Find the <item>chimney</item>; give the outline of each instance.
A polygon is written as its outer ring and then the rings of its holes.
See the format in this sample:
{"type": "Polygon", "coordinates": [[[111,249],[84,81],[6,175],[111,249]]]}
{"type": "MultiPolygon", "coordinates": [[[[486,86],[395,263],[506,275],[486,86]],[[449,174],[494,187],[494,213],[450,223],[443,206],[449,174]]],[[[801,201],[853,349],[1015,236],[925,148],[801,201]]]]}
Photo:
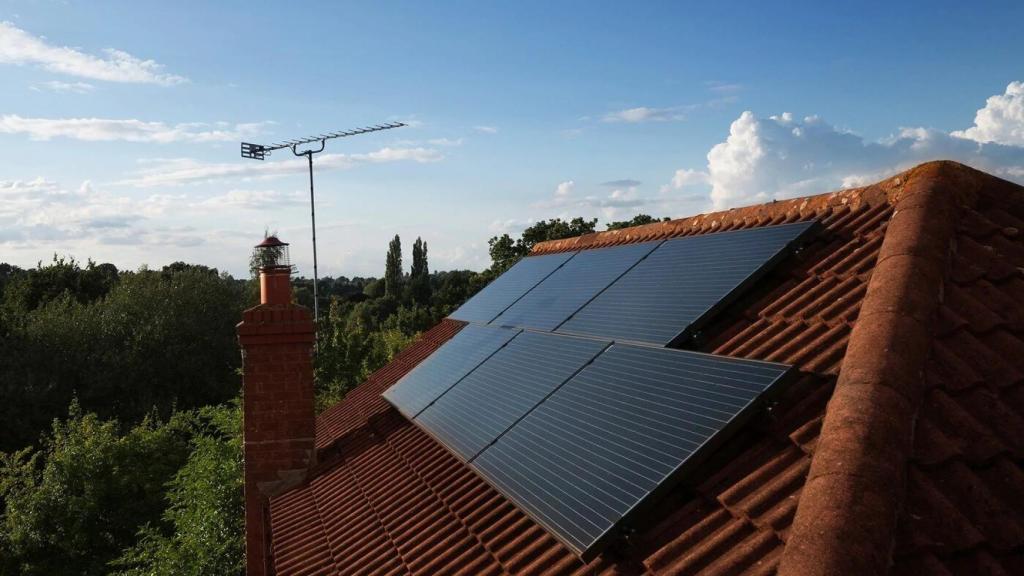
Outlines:
{"type": "Polygon", "coordinates": [[[303,482],[308,469],[315,464],[315,420],[312,358],[314,339],[314,325],[308,308],[291,303],[290,266],[287,245],[271,235],[255,248],[254,259],[260,271],[261,304],[245,311],[237,329],[243,357],[243,441],[246,543],[246,575],[251,576],[271,575],[268,498],[303,482]]]}

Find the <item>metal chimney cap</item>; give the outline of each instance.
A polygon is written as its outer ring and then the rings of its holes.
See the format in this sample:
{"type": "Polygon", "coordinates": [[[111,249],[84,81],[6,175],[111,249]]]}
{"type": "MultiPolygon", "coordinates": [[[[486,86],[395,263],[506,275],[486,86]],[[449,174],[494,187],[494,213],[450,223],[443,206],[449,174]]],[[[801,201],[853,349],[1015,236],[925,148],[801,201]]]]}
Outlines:
{"type": "Polygon", "coordinates": [[[272,235],[264,238],[264,240],[259,244],[254,247],[257,248],[262,248],[284,246],[289,246],[289,244],[281,241],[276,236],[272,235]]]}

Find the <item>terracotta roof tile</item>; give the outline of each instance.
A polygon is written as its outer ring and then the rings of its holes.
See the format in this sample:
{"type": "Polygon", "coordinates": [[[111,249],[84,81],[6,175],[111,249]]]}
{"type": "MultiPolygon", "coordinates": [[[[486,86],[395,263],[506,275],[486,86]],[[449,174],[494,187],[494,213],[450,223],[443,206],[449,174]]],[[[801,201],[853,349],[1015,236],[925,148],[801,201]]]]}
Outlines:
{"type": "Polygon", "coordinates": [[[451,454],[388,406],[379,395],[463,326],[444,320],[318,419],[317,443],[322,461],[307,484],[271,500],[274,561],[279,574],[718,574],[833,573],[841,565],[846,573],[1002,574],[1024,573],[1024,375],[1024,195],[1019,188],[952,163],[925,165],[877,185],[540,244],[534,250],[539,254],[819,218],[825,229],[813,243],[768,275],[703,331],[703,351],[794,363],[802,372],[767,413],[726,444],[695,477],[667,495],[661,505],[638,524],[634,537],[585,565],[451,454]],[[852,465],[862,472],[892,474],[883,498],[836,484],[817,480],[814,489],[832,502],[827,510],[814,506],[805,480],[816,468],[852,465]],[[853,438],[878,442],[883,436],[857,436],[833,425],[851,405],[870,418],[874,430],[896,434],[877,450],[853,438]],[[877,390],[849,386],[872,360],[899,377],[877,390]],[[924,345],[892,339],[891,327],[919,335],[924,345]],[[937,237],[935,210],[956,223],[937,237]],[[808,538],[805,530],[837,530],[826,538],[808,538]],[[845,522],[859,537],[844,536],[832,521],[845,522]],[[886,269],[914,270],[914,275],[893,277],[886,269]],[[892,311],[910,311],[910,320],[898,320],[892,311]],[[932,195],[926,202],[912,192],[914,187],[932,195]],[[903,359],[921,358],[916,369],[903,359]]]}

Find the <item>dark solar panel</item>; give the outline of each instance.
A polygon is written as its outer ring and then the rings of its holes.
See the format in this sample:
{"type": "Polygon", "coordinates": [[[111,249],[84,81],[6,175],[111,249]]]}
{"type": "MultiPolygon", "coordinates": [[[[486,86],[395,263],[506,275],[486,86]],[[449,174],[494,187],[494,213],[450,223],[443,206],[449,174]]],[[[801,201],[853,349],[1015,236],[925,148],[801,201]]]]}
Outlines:
{"type": "Polygon", "coordinates": [[[468,322],[488,323],[573,256],[574,252],[525,257],[471,298],[449,316],[451,318],[468,322]]]}
{"type": "Polygon", "coordinates": [[[499,490],[586,560],[596,553],[626,517],[667,489],[711,451],[750,414],[754,402],[789,370],[788,366],[670,349],[613,344],[474,459],[472,465],[499,490]]]}
{"type": "Polygon", "coordinates": [[[525,327],[547,330],[553,330],[659,245],[659,241],[582,251],[554,272],[495,319],[491,324],[525,327]]]}
{"type": "Polygon", "coordinates": [[[557,328],[558,332],[586,334],[612,339],[669,345],[693,333],[718,308],[725,305],[743,289],[787,254],[790,248],[816,224],[812,221],[693,236],[667,240],[583,308],[557,328]]]}
{"type": "Polygon", "coordinates": [[[604,349],[611,342],[533,332],[522,332],[414,418],[416,422],[465,460],[470,460],[604,349]]]}
{"type": "Polygon", "coordinates": [[[471,324],[466,326],[450,340],[419,364],[411,371],[384,392],[383,396],[404,415],[411,419],[452,386],[516,335],[520,330],[491,327],[471,324]]]}

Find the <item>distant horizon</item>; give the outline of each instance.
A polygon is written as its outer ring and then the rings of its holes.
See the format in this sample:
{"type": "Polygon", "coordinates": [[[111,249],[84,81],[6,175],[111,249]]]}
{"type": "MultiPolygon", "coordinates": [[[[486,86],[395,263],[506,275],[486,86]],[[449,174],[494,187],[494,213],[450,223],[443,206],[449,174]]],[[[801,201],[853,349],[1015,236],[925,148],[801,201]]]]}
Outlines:
{"type": "Polygon", "coordinates": [[[389,238],[427,239],[433,269],[486,269],[488,238],[555,217],[598,217],[602,225],[641,213],[672,218],[867,184],[927,160],[952,159],[1024,184],[1024,82],[1017,28],[1024,15],[1022,3],[824,6],[817,3],[733,6],[650,3],[645,5],[520,3],[513,6],[414,3],[322,5],[307,11],[230,2],[213,4],[59,3],[7,0],[0,13],[0,148],[6,161],[0,175],[0,259],[27,268],[55,253],[111,262],[125,270],[145,263],[200,262],[236,275],[246,270],[248,252],[265,228],[276,229],[290,242],[299,269],[312,270],[306,162],[283,149],[261,162],[239,157],[240,142],[264,143],[395,120],[408,127],[331,141],[316,161],[318,266],[323,276],[379,275],[389,238]],[[915,22],[893,34],[894,23],[915,22]]]}

